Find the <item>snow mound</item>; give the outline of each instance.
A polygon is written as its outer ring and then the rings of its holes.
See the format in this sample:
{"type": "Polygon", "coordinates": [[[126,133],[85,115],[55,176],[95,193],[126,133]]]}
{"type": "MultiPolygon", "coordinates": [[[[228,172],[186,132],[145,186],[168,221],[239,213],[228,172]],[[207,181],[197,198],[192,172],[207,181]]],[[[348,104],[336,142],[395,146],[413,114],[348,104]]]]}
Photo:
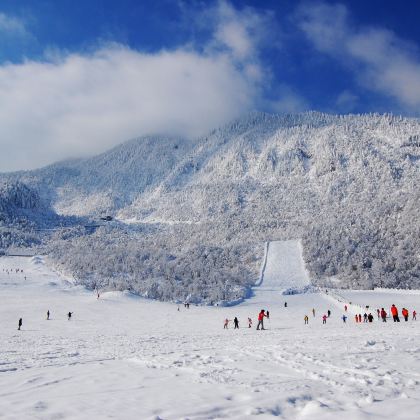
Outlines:
{"type": "Polygon", "coordinates": [[[308,286],[300,287],[292,287],[287,289],[282,292],[282,295],[293,295],[309,293],[314,293],[318,291],[318,288],[315,287],[311,285],[306,285],[308,286]]]}
{"type": "Polygon", "coordinates": [[[30,261],[31,261],[31,264],[36,265],[38,265],[45,264],[44,259],[40,256],[36,256],[32,257],[30,261]]]}

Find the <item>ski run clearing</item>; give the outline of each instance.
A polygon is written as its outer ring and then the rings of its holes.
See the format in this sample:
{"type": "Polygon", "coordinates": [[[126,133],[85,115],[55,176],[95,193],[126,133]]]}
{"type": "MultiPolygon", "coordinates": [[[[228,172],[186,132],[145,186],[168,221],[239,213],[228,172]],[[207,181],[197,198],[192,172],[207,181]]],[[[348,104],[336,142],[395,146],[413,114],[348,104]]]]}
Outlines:
{"type": "Polygon", "coordinates": [[[303,265],[299,241],[268,243],[260,285],[254,288],[254,296],[239,305],[230,307],[198,307],[156,302],[117,292],[103,293],[98,300],[93,292],[76,286],[48,267],[48,261],[40,257],[0,257],[0,264],[0,419],[173,419],[266,418],[335,420],[376,419],[420,419],[420,321],[411,321],[411,311],[420,308],[420,291],[371,291],[310,292],[282,296],[282,290],[292,288],[308,290],[309,279],[303,265]],[[382,323],[377,320],[375,309],[383,307],[388,311],[393,302],[401,310],[404,305],[410,310],[410,322],[382,323]],[[354,315],[359,309],[369,304],[375,319],[372,323],[355,324],[354,315]],[[263,308],[270,310],[270,319],[265,321],[266,331],[255,331],[258,312],[263,308]],[[239,317],[240,330],[223,329],[223,319],[239,317]],[[350,301],[347,324],[343,324],[344,303],[339,300],[350,301]],[[329,308],[332,315],[323,326],[321,317],[329,308]],[[17,330],[19,317],[23,319],[22,331],[17,330]],[[247,316],[253,319],[253,327],[248,329],[247,316]],[[309,317],[309,325],[303,325],[306,313],[309,317]],[[67,320],[68,311],[73,312],[72,320],[67,320]],[[52,319],[46,320],[47,309],[52,319]]]}

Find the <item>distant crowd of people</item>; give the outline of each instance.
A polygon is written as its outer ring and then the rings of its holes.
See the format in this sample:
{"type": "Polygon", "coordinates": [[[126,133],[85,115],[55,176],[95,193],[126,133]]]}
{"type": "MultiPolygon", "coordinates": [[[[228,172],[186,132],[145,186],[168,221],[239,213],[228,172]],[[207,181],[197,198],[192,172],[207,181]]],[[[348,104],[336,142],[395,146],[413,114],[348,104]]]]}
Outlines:
{"type": "MultiPolygon", "coordinates": [[[[371,312],[362,314],[355,314],[354,318],[356,323],[371,323],[374,321],[374,317],[371,312]]],[[[257,330],[265,330],[264,325],[264,318],[269,319],[270,313],[262,308],[258,315],[258,319],[257,330]]],[[[398,308],[393,304],[390,309],[391,316],[394,322],[400,322],[398,308]]],[[[388,315],[384,308],[376,310],[378,320],[387,321],[388,315]]],[[[329,308],[326,313],[321,316],[322,324],[327,324],[327,319],[331,317],[331,311],[329,308]]],[[[409,321],[410,313],[407,308],[403,307],[401,313],[405,321],[409,321]]],[[[343,323],[347,323],[348,316],[346,315],[348,311],[348,306],[344,305],[344,313],[341,317],[343,323]]],[[[223,325],[224,330],[229,328],[229,324],[232,320],[225,318],[223,325]]],[[[237,317],[233,318],[234,329],[239,329],[239,321],[237,317]]],[[[309,324],[309,317],[306,313],[304,316],[304,323],[305,325],[309,324]]],[[[412,310],[412,320],[415,321],[417,316],[416,310],[412,310]]],[[[248,316],[248,328],[252,328],[252,319],[248,316]]],[[[315,308],[312,308],[312,314],[315,319],[316,312],[315,308]]],[[[287,308],[287,302],[285,302],[283,307],[287,308]]]]}
{"type": "MultiPolygon", "coordinates": [[[[376,311],[378,320],[382,320],[382,322],[387,322],[388,314],[383,307],[380,310],[379,307],[376,311]]],[[[400,322],[399,313],[398,308],[393,303],[390,309],[390,311],[394,322],[400,322]]],[[[410,314],[408,308],[402,307],[401,313],[406,323],[409,319],[410,314]]],[[[363,322],[373,322],[374,317],[371,313],[367,314],[366,311],[363,316],[363,322]]],[[[362,323],[362,314],[356,314],[355,319],[356,323],[362,323]]],[[[412,320],[416,320],[416,314],[417,316],[416,310],[412,310],[412,320]]]]}
{"type": "Polygon", "coordinates": [[[3,268],[3,272],[6,272],[8,274],[15,273],[15,274],[19,273],[23,273],[23,269],[18,268],[12,269],[3,268]]]}
{"type": "MultiPolygon", "coordinates": [[[[24,272],[23,269],[17,268],[10,269],[6,268],[3,268],[3,273],[4,271],[7,275],[14,274],[19,274],[24,272]]],[[[24,276],[25,281],[26,280],[26,276],[24,276]]]]}

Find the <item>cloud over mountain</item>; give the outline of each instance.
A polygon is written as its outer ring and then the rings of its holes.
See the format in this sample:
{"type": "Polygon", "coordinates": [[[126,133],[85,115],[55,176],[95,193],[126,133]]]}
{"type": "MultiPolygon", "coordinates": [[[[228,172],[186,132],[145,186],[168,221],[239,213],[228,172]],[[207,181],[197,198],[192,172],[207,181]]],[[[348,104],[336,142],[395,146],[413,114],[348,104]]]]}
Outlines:
{"type": "Polygon", "coordinates": [[[28,60],[18,63],[7,63],[0,67],[0,143],[4,151],[0,159],[0,171],[37,167],[65,157],[92,154],[106,149],[128,138],[151,133],[168,133],[190,137],[197,136],[255,107],[259,99],[264,70],[259,61],[258,52],[267,18],[251,8],[241,12],[222,1],[213,9],[211,24],[212,35],[203,47],[184,45],[174,49],[147,53],[119,44],[107,44],[86,53],[70,53],[63,51],[47,54],[42,61],[28,60]]]}

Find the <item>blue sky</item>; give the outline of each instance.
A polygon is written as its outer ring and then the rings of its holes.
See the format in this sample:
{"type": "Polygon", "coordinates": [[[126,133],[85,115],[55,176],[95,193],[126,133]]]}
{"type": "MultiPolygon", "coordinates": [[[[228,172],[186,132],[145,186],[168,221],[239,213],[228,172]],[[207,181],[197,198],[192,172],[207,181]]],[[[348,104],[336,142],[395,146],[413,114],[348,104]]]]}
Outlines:
{"type": "Polygon", "coordinates": [[[407,0],[401,6],[391,1],[253,1],[198,1],[70,0],[1,0],[0,5],[0,145],[5,152],[0,159],[0,171],[36,167],[61,158],[97,153],[129,138],[157,132],[194,137],[203,134],[212,128],[252,110],[275,112],[298,112],[311,109],[334,113],[390,112],[410,116],[420,116],[420,2],[407,0]]]}

